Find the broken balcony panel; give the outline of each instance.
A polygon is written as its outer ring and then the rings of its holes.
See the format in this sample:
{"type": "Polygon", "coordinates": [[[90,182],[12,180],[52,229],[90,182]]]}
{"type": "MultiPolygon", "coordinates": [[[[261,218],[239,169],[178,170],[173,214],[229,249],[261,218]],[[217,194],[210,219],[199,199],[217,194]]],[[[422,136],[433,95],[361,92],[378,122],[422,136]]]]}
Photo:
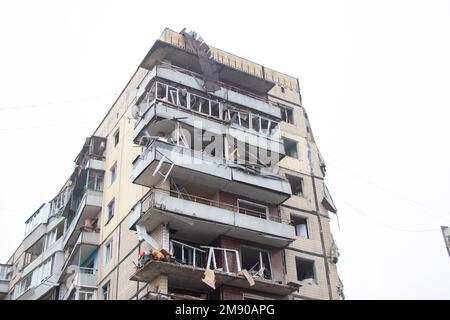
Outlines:
{"type": "Polygon", "coordinates": [[[280,204],[289,198],[291,191],[289,182],[280,176],[273,175],[255,174],[238,169],[243,166],[236,165],[232,167],[218,158],[209,156],[202,152],[173,145],[160,140],[156,140],[149,146],[148,146],[141,156],[134,161],[133,166],[132,177],[133,183],[149,187],[157,185],[167,174],[170,168],[171,171],[170,176],[175,178],[180,177],[184,178],[189,177],[195,181],[202,182],[206,185],[213,185],[222,190],[237,194],[245,194],[258,201],[273,204],[280,204]],[[169,159],[159,166],[162,159],[169,159]],[[162,174],[154,174],[159,171],[162,174]]]}
{"type": "MultiPolygon", "coordinates": [[[[166,41],[157,40],[148,53],[140,65],[140,67],[150,70],[157,64],[165,59],[170,60],[173,65],[179,66],[201,75],[203,74],[199,58],[196,52],[186,49],[166,41]]],[[[243,70],[217,60],[212,60],[217,69],[219,81],[227,83],[231,85],[239,87],[259,95],[266,95],[276,84],[254,73],[250,73],[243,70]]],[[[175,32],[175,35],[182,37],[182,36],[175,32]]]]}
{"type": "Polygon", "coordinates": [[[283,142],[278,136],[275,130],[273,135],[268,135],[260,134],[251,129],[246,129],[238,124],[234,124],[228,125],[225,123],[212,118],[206,118],[191,111],[188,115],[186,110],[158,102],[155,102],[148,110],[135,127],[133,138],[134,142],[138,144],[144,139],[146,135],[157,136],[162,132],[169,133],[175,130],[175,121],[169,126],[167,122],[162,122],[161,119],[169,120],[170,119],[175,119],[180,123],[192,127],[197,127],[200,122],[204,129],[214,133],[219,132],[232,137],[242,142],[247,142],[255,146],[271,152],[275,156],[279,159],[283,157],[285,153],[283,142]]]}
{"type": "MultiPolygon", "coordinates": [[[[187,72],[182,72],[176,69],[172,66],[164,65],[157,65],[145,76],[138,88],[136,100],[136,104],[140,104],[144,99],[151,85],[152,80],[159,79],[164,79],[198,91],[203,91],[203,80],[197,76],[187,72]]],[[[246,107],[257,112],[269,115],[277,119],[281,120],[281,109],[265,100],[245,94],[229,88],[221,87],[218,91],[214,92],[213,97],[246,107]]],[[[161,90],[158,90],[158,98],[163,99],[165,96],[165,92],[161,90]]]]}
{"type": "Polygon", "coordinates": [[[337,209],[333,201],[330,193],[327,187],[324,184],[324,197],[322,201],[322,205],[329,211],[333,213],[337,213],[337,209]]]}
{"type": "Polygon", "coordinates": [[[245,240],[264,245],[283,248],[296,239],[294,227],[275,218],[263,218],[248,214],[240,213],[238,207],[194,196],[182,198],[175,192],[154,188],[133,208],[130,217],[130,228],[134,229],[137,225],[142,226],[150,232],[161,224],[169,223],[171,229],[175,230],[178,239],[203,243],[210,243],[222,235],[245,240]]]}

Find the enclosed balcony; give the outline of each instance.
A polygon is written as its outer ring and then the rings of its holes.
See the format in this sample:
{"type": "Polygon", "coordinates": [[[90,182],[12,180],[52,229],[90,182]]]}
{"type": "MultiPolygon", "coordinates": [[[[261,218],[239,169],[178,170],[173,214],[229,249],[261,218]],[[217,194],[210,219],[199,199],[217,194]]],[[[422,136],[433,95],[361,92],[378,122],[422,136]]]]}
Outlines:
{"type": "Polygon", "coordinates": [[[7,264],[0,264],[0,300],[4,298],[7,294],[9,290],[9,283],[11,278],[12,272],[12,266],[7,264]]]}
{"type": "Polygon", "coordinates": [[[101,210],[103,193],[102,193],[101,189],[87,188],[84,192],[80,200],[76,211],[74,216],[68,222],[68,226],[64,238],[64,247],[69,246],[73,246],[78,238],[81,232],[81,228],[87,224],[89,225],[91,221],[95,221],[98,214],[101,210]]]}
{"type": "Polygon", "coordinates": [[[171,191],[153,188],[142,200],[138,202],[132,210],[130,221],[130,228],[134,229],[137,224],[151,231],[161,224],[167,223],[179,239],[206,243],[210,243],[222,235],[280,248],[285,247],[296,238],[294,227],[278,217],[274,217],[249,208],[242,208],[226,203],[182,193],[178,191],[171,191]]]}
{"type": "Polygon", "coordinates": [[[95,296],[95,291],[97,288],[97,269],[94,268],[80,267],[76,265],[71,265],[67,267],[65,278],[63,278],[64,282],[61,286],[61,289],[59,299],[62,300],[94,300],[95,296]]]}
{"type": "Polygon", "coordinates": [[[203,185],[227,192],[245,195],[252,199],[272,204],[280,204],[290,197],[291,189],[288,181],[282,177],[262,169],[253,170],[247,167],[231,161],[225,161],[221,158],[209,156],[204,152],[182,147],[158,139],[153,141],[133,163],[133,183],[149,187],[153,187],[163,179],[168,177],[194,181],[203,185]]]}

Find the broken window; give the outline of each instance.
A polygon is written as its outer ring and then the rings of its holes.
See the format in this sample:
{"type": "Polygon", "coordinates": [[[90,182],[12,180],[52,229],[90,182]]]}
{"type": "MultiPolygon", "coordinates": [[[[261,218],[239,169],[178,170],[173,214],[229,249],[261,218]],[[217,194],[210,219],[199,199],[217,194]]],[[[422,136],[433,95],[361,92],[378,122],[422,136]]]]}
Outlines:
{"type": "Polygon", "coordinates": [[[106,224],[107,223],[111,220],[114,215],[115,207],[115,199],[114,199],[108,204],[107,209],[107,220],[106,224]]]}
{"type": "Polygon", "coordinates": [[[295,228],[296,236],[299,237],[306,239],[310,239],[308,224],[308,219],[303,217],[300,217],[295,215],[291,215],[291,218],[292,224],[295,228]]]}
{"type": "Polygon", "coordinates": [[[176,105],[178,105],[178,90],[176,88],[168,86],[168,101],[173,104],[176,105]]]}
{"type": "Polygon", "coordinates": [[[240,121],[240,125],[248,129],[250,126],[250,117],[249,113],[243,112],[239,112],[240,121]]]}
{"type": "Polygon", "coordinates": [[[239,199],[238,200],[238,205],[239,213],[250,215],[265,219],[267,218],[268,208],[267,206],[262,205],[247,201],[239,199]]]}
{"type": "Polygon", "coordinates": [[[292,140],[285,138],[283,138],[283,142],[286,156],[292,157],[294,158],[298,158],[297,145],[297,141],[292,140]]]}
{"type": "Polygon", "coordinates": [[[177,241],[171,240],[171,252],[173,256],[178,262],[196,267],[203,268],[205,267],[205,251],[183,243],[177,241]]]}
{"type": "Polygon", "coordinates": [[[216,101],[210,101],[211,111],[210,115],[213,117],[218,118],[220,118],[220,113],[221,115],[220,108],[220,103],[216,101]]]}
{"type": "Polygon", "coordinates": [[[270,130],[270,120],[261,117],[260,120],[261,127],[260,128],[260,132],[264,134],[269,134],[270,130]]]}
{"type": "Polygon", "coordinates": [[[184,88],[179,88],[178,92],[179,104],[181,107],[186,108],[188,107],[188,93],[186,89],[184,88]]]}
{"type": "Polygon", "coordinates": [[[251,115],[251,119],[252,129],[258,132],[260,131],[260,117],[258,115],[252,114],[251,115]]]}
{"type": "Polygon", "coordinates": [[[296,261],[297,277],[298,281],[311,280],[315,280],[314,263],[314,261],[310,260],[303,259],[298,257],[296,257],[296,261]]]}
{"type": "Polygon", "coordinates": [[[303,196],[303,179],[299,177],[286,175],[286,177],[291,187],[292,194],[295,195],[299,196],[303,196]]]}
{"type": "Polygon", "coordinates": [[[271,269],[270,256],[269,252],[262,250],[254,248],[242,246],[241,249],[241,254],[242,268],[248,270],[252,276],[258,276],[264,279],[272,279],[272,273],[271,269]]]}
{"type": "Polygon", "coordinates": [[[293,110],[290,108],[282,106],[281,108],[280,106],[281,112],[281,117],[282,121],[292,124],[294,123],[293,120],[293,110]]]}
{"type": "Polygon", "coordinates": [[[108,281],[102,288],[102,294],[103,300],[109,300],[110,298],[110,282],[108,281]]]}
{"type": "Polygon", "coordinates": [[[166,100],[167,94],[167,85],[158,82],[157,85],[157,98],[162,100],[166,100]]]}

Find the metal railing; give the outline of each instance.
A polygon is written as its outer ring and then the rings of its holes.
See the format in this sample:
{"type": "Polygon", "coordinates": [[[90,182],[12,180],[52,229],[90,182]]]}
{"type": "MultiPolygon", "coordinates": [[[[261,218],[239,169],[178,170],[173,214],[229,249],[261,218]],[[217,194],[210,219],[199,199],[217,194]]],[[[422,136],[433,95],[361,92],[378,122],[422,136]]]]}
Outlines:
{"type": "Polygon", "coordinates": [[[187,88],[179,86],[175,87],[160,81],[153,80],[151,83],[144,99],[147,105],[146,110],[156,101],[161,101],[171,106],[185,110],[211,118],[223,122],[236,124],[245,129],[249,129],[261,134],[273,137],[280,138],[281,135],[279,122],[270,119],[256,112],[248,111],[244,111],[239,107],[227,101],[226,106],[219,98],[215,99],[208,98],[192,92],[187,88]]]}
{"type": "Polygon", "coordinates": [[[292,220],[288,219],[284,219],[278,216],[272,216],[269,214],[263,214],[260,212],[249,209],[239,208],[238,206],[222,202],[193,195],[173,190],[167,190],[155,187],[152,187],[148,192],[133,208],[137,208],[138,204],[142,205],[141,206],[141,213],[143,214],[152,207],[154,194],[156,192],[160,192],[165,193],[173,197],[183,199],[189,201],[206,205],[231,211],[237,213],[245,214],[259,218],[264,220],[268,220],[280,223],[290,224],[292,220]]]}

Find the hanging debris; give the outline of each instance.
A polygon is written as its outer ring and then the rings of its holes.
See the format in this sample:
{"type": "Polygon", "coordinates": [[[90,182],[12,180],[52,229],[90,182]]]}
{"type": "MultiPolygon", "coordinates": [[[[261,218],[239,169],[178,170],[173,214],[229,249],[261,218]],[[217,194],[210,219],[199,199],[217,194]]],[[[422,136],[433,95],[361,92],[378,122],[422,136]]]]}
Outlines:
{"type": "Polygon", "coordinates": [[[211,52],[210,48],[198,34],[194,31],[186,32],[185,28],[179,33],[183,35],[187,42],[198,56],[204,82],[203,87],[206,92],[215,92],[221,88],[217,83],[219,80],[219,75],[216,62],[211,58],[211,52]]]}

